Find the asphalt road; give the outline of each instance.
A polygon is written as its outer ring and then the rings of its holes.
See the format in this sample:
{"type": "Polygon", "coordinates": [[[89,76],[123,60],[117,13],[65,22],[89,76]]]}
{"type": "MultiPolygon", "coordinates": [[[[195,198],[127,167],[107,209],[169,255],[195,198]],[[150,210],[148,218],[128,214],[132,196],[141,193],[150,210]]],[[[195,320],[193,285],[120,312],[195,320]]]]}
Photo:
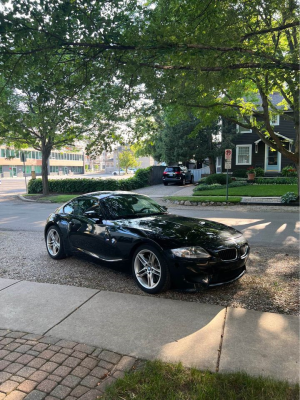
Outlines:
{"type": "MultiPolygon", "coordinates": [[[[210,219],[216,221],[232,226],[243,232],[245,236],[249,239],[250,244],[265,246],[281,246],[282,248],[295,247],[299,247],[299,233],[300,225],[297,212],[284,212],[284,208],[279,211],[260,211],[259,209],[250,211],[245,207],[232,207],[215,207],[199,209],[195,207],[169,207],[169,212],[175,214],[189,217],[210,219]]],[[[45,221],[50,213],[54,211],[59,205],[23,202],[11,196],[0,196],[0,230],[27,231],[43,231],[45,221]]]]}

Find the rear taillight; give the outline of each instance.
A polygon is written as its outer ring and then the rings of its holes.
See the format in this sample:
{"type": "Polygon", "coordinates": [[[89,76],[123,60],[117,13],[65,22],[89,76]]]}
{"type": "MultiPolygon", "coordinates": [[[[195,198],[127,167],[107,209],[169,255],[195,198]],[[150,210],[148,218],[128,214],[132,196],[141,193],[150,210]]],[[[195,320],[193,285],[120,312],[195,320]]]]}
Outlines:
{"type": "Polygon", "coordinates": [[[167,171],[166,173],[164,170],[163,175],[167,175],[167,171]]]}
{"type": "Polygon", "coordinates": [[[176,171],[175,174],[180,175],[180,171],[176,171]]]}

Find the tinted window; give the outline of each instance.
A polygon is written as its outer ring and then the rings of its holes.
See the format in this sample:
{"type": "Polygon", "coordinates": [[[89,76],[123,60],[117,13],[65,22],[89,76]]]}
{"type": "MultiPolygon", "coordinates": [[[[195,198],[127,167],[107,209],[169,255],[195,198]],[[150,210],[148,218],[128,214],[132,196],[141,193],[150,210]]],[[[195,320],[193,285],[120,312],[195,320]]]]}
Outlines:
{"type": "Polygon", "coordinates": [[[106,212],[110,218],[114,219],[128,217],[141,217],[153,214],[163,213],[166,211],[153,200],[143,196],[137,195],[114,195],[101,200],[101,204],[106,212]]]}
{"type": "Polygon", "coordinates": [[[165,172],[175,172],[180,171],[180,168],[178,167],[167,167],[165,170],[165,172]]]}
{"type": "Polygon", "coordinates": [[[95,211],[98,215],[100,212],[98,199],[88,198],[81,198],[77,200],[77,205],[75,214],[78,215],[83,215],[85,212],[90,211],[95,211]]]}

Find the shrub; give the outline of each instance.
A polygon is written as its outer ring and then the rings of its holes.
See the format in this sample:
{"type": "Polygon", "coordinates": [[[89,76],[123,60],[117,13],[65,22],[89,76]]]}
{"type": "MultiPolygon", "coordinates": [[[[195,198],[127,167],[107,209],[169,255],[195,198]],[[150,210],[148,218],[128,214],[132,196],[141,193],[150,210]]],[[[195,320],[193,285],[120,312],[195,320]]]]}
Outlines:
{"type": "MultiPolygon", "coordinates": [[[[197,186],[194,190],[194,191],[193,195],[197,195],[200,191],[209,190],[213,190],[222,188],[226,188],[226,185],[214,184],[210,185],[202,184],[204,185],[197,186]]],[[[233,182],[228,184],[228,187],[237,187],[249,185],[248,184],[247,182],[243,182],[239,181],[241,182],[233,182]]]]}
{"type": "MultiPolygon", "coordinates": [[[[224,174],[212,174],[207,177],[206,178],[206,184],[211,185],[216,183],[221,184],[221,185],[226,184],[226,175],[224,174]]],[[[230,176],[228,177],[228,181],[230,184],[232,180],[230,176]]]]}
{"type": "Polygon", "coordinates": [[[256,177],[264,177],[265,175],[264,169],[260,167],[256,167],[258,168],[255,168],[255,173],[256,177]]]}
{"type": "MultiPolygon", "coordinates": [[[[117,180],[113,179],[93,179],[95,178],[88,179],[84,178],[74,179],[57,179],[59,180],[51,179],[49,181],[49,189],[50,193],[86,193],[98,191],[113,190],[111,191],[120,190],[129,191],[144,187],[149,185],[151,169],[153,168],[149,167],[144,169],[140,169],[136,172],[135,176],[130,178],[117,180]]],[[[30,180],[28,186],[28,193],[33,194],[42,193],[42,179],[37,179],[35,180],[30,180]]]]}
{"type": "Polygon", "coordinates": [[[288,204],[289,203],[297,200],[297,197],[295,193],[293,192],[288,192],[282,196],[281,197],[281,202],[284,203],[288,204]]]}
{"type": "Polygon", "coordinates": [[[246,178],[247,174],[246,173],[246,169],[242,169],[244,170],[237,170],[233,171],[232,175],[233,177],[242,178],[246,178]]]}
{"type": "Polygon", "coordinates": [[[297,175],[297,170],[292,166],[287,166],[283,168],[281,174],[283,175],[281,176],[290,177],[296,177],[297,175]]]}
{"type": "Polygon", "coordinates": [[[281,177],[277,177],[275,178],[256,178],[255,181],[256,184],[297,184],[298,182],[297,178],[293,178],[285,177],[287,178],[281,177]]]}

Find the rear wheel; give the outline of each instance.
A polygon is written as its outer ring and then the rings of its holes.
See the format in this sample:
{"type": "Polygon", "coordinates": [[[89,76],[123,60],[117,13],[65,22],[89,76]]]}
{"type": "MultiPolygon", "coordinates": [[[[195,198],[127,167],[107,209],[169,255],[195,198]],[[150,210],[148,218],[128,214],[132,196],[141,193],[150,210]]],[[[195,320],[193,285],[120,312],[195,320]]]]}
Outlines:
{"type": "Polygon", "coordinates": [[[149,245],[143,245],[138,248],[134,254],[132,262],[132,269],[134,278],[139,287],[145,292],[151,294],[156,294],[167,290],[170,286],[170,274],[167,265],[163,258],[155,248],[149,245]]]}
{"type": "Polygon", "coordinates": [[[164,186],[168,186],[168,182],[163,182],[164,186]]]}
{"type": "Polygon", "coordinates": [[[53,225],[47,230],[46,239],[46,245],[49,256],[54,259],[61,259],[66,257],[66,253],[65,253],[62,235],[58,227],[57,227],[53,225]]]}
{"type": "Polygon", "coordinates": [[[192,185],[194,182],[194,176],[192,174],[190,182],[192,185]]]}
{"type": "Polygon", "coordinates": [[[186,182],[186,180],[184,176],[181,181],[181,185],[184,186],[185,186],[186,182]]]}

